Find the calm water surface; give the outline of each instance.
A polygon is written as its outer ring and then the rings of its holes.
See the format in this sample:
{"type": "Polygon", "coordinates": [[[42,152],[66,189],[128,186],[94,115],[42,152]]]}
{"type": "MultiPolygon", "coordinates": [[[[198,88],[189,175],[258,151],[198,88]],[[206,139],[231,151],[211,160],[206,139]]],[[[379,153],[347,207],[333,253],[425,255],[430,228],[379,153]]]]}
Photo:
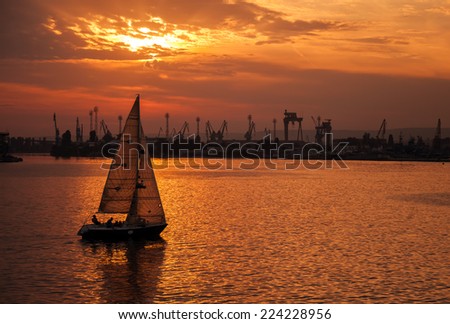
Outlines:
{"type": "Polygon", "coordinates": [[[102,161],[85,159],[55,160],[49,157],[25,157],[23,164],[0,164],[0,303],[450,303],[450,165],[438,163],[386,162],[350,162],[348,170],[267,170],[262,167],[255,170],[179,170],[173,167],[157,171],[157,178],[169,225],[158,242],[136,243],[89,243],[81,241],[76,234],[79,228],[97,209],[107,172],[100,169],[102,161]]]}

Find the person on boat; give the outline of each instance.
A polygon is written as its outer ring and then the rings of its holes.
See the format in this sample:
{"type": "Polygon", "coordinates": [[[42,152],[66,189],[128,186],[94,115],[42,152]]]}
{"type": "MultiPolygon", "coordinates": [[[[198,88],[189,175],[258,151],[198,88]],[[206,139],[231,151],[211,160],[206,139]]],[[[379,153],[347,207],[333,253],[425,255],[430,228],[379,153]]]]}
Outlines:
{"type": "Polygon", "coordinates": [[[138,218],[138,225],[141,226],[145,226],[147,222],[146,221],[146,220],[142,218],[138,218]]]}
{"type": "Polygon", "coordinates": [[[108,227],[112,227],[113,217],[109,218],[111,219],[108,219],[107,223],[106,221],[106,226],[108,227]]]}
{"type": "Polygon", "coordinates": [[[92,216],[92,223],[96,225],[100,225],[101,224],[97,218],[95,214],[92,216]]]}

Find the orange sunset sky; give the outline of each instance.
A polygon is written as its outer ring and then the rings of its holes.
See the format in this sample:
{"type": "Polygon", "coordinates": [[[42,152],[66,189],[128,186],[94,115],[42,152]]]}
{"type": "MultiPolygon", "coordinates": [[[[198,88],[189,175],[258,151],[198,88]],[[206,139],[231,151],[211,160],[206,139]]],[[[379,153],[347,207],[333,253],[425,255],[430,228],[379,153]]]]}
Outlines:
{"type": "Polygon", "coordinates": [[[89,125],[89,109],[99,106],[99,119],[104,119],[113,131],[117,132],[117,115],[127,115],[136,93],[141,93],[143,122],[146,133],[157,133],[160,126],[164,127],[164,113],[171,114],[171,127],[179,128],[185,120],[189,122],[193,133],[196,116],[217,126],[226,118],[231,132],[243,132],[247,124],[247,115],[252,114],[258,131],[272,127],[272,118],[278,118],[280,128],[284,108],[304,116],[304,129],[313,129],[311,115],[332,119],[334,129],[377,130],[383,118],[387,119],[389,128],[414,127],[435,127],[437,119],[441,117],[443,128],[450,124],[450,1],[403,1],[391,0],[369,1],[327,1],[259,0],[255,1],[189,0],[131,0],[125,1],[103,0],[94,1],[19,0],[0,2],[0,131],[9,131],[12,136],[53,136],[53,111],[57,114],[60,132],[70,129],[74,132],[76,116],[84,125],[86,138],[89,125]]]}

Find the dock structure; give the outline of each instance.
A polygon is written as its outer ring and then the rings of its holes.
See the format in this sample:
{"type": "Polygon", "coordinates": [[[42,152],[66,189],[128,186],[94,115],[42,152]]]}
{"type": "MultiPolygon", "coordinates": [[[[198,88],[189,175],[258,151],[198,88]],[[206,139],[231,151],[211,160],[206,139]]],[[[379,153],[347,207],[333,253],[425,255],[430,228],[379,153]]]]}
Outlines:
{"type": "Polygon", "coordinates": [[[288,137],[288,133],[289,123],[291,122],[293,126],[297,122],[298,122],[298,126],[297,141],[301,140],[302,141],[303,141],[303,137],[302,124],[303,118],[297,116],[297,113],[293,112],[289,112],[285,109],[284,116],[284,125],[285,141],[289,141],[288,137]]]}

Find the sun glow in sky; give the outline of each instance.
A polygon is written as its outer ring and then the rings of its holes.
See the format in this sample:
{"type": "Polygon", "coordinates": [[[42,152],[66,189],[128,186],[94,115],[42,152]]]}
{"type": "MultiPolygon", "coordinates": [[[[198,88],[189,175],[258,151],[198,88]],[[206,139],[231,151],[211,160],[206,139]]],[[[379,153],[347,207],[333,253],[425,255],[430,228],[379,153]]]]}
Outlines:
{"type": "MultiPolygon", "coordinates": [[[[76,36],[85,41],[86,46],[81,48],[99,51],[114,51],[119,48],[127,50],[131,52],[147,55],[147,58],[153,57],[157,57],[161,51],[167,50],[186,49],[190,47],[195,43],[199,43],[198,36],[191,34],[186,30],[178,29],[176,25],[166,23],[162,18],[149,16],[147,19],[133,19],[121,16],[116,16],[109,18],[100,15],[96,15],[88,18],[79,17],[74,25],[67,26],[76,36]]],[[[48,18],[52,23],[43,25],[53,32],[57,31],[53,18],[48,18]]]]}
{"type": "Polygon", "coordinates": [[[437,118],[450,121],[450,1],[442,0],[399,1],[395,0],[381,0],[376,2],[337,0],[331,1],[256,0],[252,1],[192,0],[130,0],[126,2],[92,1],[21,0],[1,3],[0,94],[0,130],[9,130],[13,135],[38,136],[50,135],[53,111],[60,117],[62,129],[72,128],[77,115],[87,125],[89,109],[99,105],[101,117],[116,124],[118,114],[125,114],[135,93],[142,93],[144,123],[155,133],[164,122],[164,114],[169,111],[176,127],[186,120],[193,124],[196,117],[218,123],[226,118],[232,131],[240,132],[245,128],[247,115],[251,113],[260,129],[270,125],[273,118],[281,119],[284,109],[296,111],[308,118],[312,115],[332,119],[335,129],[376,129],[385,117],[391,127],[434,127],[437,118]]]}

